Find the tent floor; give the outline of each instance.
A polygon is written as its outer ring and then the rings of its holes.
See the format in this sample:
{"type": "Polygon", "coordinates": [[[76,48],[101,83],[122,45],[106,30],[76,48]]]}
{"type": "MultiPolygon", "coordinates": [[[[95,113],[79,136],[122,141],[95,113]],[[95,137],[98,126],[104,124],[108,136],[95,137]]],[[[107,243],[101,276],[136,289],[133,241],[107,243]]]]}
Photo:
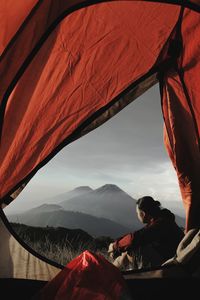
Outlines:
{"type": "Polygon", "coordinates": [[[48,282],[44,281],[33,280],[21,279],[0,279],[0,287],[1,295],[0,299],[3,300],[19,299],[20,300],[31,300],[32,297],[37,294],[37,292],[48,282]]]}
{"type": "MultiPolygon", "coordinates": [[[[127,279],[126,281],[131,295],[133,300],[147,300],[151,299],[155,300],[172,299],[182,299],[199,299],[200,287],[200,279],[190,279],[186,278],[176,279],[169,279],[163,278],[161,279],[127,279]]],[[[0,299],[5,300],[17,299],[22,300],[31,300],[34,295],[46,284],[46,281],[27,280],[17,279],[0,279],[0,285],[1,297],[0,299]]]]}
{"type": "Polygon", "coordinates": [[[133,300],[151,300],[149,299],[158,300],[170,299],[174,300],[174,299],[178,300],[200,299],[200,279],[188,278],[161,278],[159,279],[130,279],[126,280],[129,290],[133,300]]]}

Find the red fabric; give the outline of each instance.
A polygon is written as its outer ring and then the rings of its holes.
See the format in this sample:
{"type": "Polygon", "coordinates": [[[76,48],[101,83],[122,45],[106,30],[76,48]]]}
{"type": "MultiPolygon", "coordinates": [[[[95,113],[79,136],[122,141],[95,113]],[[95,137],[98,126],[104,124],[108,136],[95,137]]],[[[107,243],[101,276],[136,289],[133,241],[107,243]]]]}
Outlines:
{"type": "Polygon", "coordinates": [[[73,0],[69,1],[57,0],[58,1],[51,0],[37,1],[29,0],[31,1],[23,0],[17,1],[17,4],[13,5],[13,0],[0,1],[1,22],[0,20],[0,51],[7,50],[4,56],[1,57],[0,68],[0,76],[1,80],[0,91],[0,103],[1,103],[10,84],[14,79],[17,73],[31,52],[37,45],[48,29],[60,15],[67,9],[78,2],[83,2],[80,0],[73,0]],[[37,4],[37,7],[34,12],[28,20],[25,26],[21,26],[25,19],[26,19],[30,12],[37,4]],[[8,49],[6,47],[15,34],[17,35],[8,49]],[[19,34],[15,33],[21,28],[19,34]]]}
{"type": "Polygon", "coordinates": [[[89,252],[90,251],[85,251],[79,256],[73,260],[52,280],[44,287],[40,294],[39,300],[66,300],[64,299],[73,300],[114,300],[121,299],[122,295],[126,293],[127,287],[124,279],[120,271],[114,266],[106,260],[103,256],[89,252]]]}
{"type": "Polygon", "coordinates": [[[183,70],[183,82],[175,69],[165,75],[165,82],[163,92],[163,108],[166,128],[165,135],[165,142],[168,152],[176,171],[185,208],[186,214],[186,231],[192,228],[200,226],[200,191],[199,187],[200,169],[200,142],[199,138],[200,126],[200,88],[199,84],[200,64],[200,50],[199,46],[200,42],[200,14],[191,11],[186,8],[183,18],[181,30],[183,43],[183,51],[181,57],[178,62],[178,67],[181,73],[183,70]]]}
{"type": "MultiPolygon", "coordinates": [[[[1,141],[0,164],[0,198],[4,197],[29,175],[68,137],[85,121],[108,103],[131,84],[147,73],[156,63],[177,21],[180,10],[180,6],[144,1],[111,1],[79,10],[67,16],[57,25],[43,44],[39,43],[51,26],[67,9],[84,1],[80,0],[69,0],[19,1],[14,5],[12,0],[1,0],[0,5],[0,53],[4,53],[0,62],[0,102],[6,105],[1,141]],[[39,50],[35,52],[34,59],[25,67],[24,63],[37,45],[39,50]],[[36,8],[28,20],[27,16],[37,4],[36,8]],[[18,31],[25,19],[27,24],[18,31]]],[[[199,225],[198,216],[200,212],[200,194],[198,185],[199,171],[200,93],[199,82],[200,60],[200,18],[200,14],[185,8],[181,28],[183,47],[182,56],[178,63],[180,69],[184,71],[184,81],[191,104],[189,108],[187,96],[183,92],[183,85],[177,76],[169,72],[165,75],[164,94],[164,112],[166,120],[166,127],[169,135],[168,140],[174,142],[166,147],[171,147],[171,157],[176,170],[186,211],[187,229],[199,225]],[[167,105],[176,98],[177,107],[167,105]],[[197,132],[194,125],[194,118],[197,126],[197,132]],[[193,117],[191,113],[191,106],[194,113],[193,117]],[[181,116],[181,121],[176,120],[181,116]]],[[[199,4],[197,0],[190,1],[199,4]]]]}
{"type": "Polygon", "coordinates": [[[37,4],[38,0],[22,0],[18,1],[8,0],[1,0],[0,3],[0,55],[1,55],[7,46],[10,41],[16,33],[19,28],[29,14],[33,7],[37,4]]]}
{"type": "MultiPolygon", "coordinates": [[[[118,1],[94,5],[77,11],[67,17],[59,24],[46,41],[18,81],[8,100],[5,113],[1,142],[0,165],[0,197],[4,196],[20,182],[24,179],[42,162],[68,137],[85,121],[108,103],[132,83],[144,75],[155,65],[163,47],[175,25],[181,8],[171,5],[149,3],[118,1]]],[[[53,1],[52,7],[43,7],[50,2],[43,1],[36,13],[16,40],[2,62],[2,83],[0,87],[2,93],[27,55],[63,6],[66,1],[53,1]]]]}
{"type": "Polygon", "coordinates": [[[122,252],[126,251],[132,244],[134,240],[134,234],[132,233],[130,233],[128,234],[114,242],[113,247],[114,245],[114,249],[118,249],[122,252]]]}

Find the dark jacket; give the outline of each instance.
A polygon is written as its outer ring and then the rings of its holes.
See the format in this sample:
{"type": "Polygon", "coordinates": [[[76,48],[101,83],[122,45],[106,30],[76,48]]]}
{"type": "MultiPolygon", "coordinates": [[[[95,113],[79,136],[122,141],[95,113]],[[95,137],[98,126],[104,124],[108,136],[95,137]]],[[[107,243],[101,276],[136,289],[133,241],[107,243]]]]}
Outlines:
{"type": "Polygon", "coordinates": [[[155,219],[153,219],[151,223],[147,225],[143,228],[133,233],[130,233],[120,238],[114,242],[114,250],[121,252],[128,251],[129,253],[135,249],[139,247],[147,245],[151,245],[160,255],[164,261],[172,257],[176,254],[176,250],[178,245],[182,239],[184,235],[183,230],[176,224],[174,214],[167,209],[162,209],[159,216],[155,219]]]}

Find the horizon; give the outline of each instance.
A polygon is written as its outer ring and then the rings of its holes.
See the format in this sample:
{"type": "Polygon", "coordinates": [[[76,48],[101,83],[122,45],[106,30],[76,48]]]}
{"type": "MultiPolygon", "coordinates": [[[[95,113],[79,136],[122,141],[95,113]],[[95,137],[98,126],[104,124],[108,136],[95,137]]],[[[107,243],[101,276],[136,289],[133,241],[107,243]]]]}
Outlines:
{"type": "MultiPolygon", "coordinates": [[[[5,213],[8,215],[19,213],[22,213],[35,208],[41,207],[45,205],[60,205],[58,201],[54,202],[56,197],[62,196],[66,194],[70,193],[78,189],[85,188],[87,188],[86,187],[91,189],[91,192],[94,192],[106,186],[114,187],[114,186],[118,188],[129,196],[136,202],[137,198],[135,198],[123,189],[117,185],[115,184],[106,183],[106,184],[94,188],[90,188],[92,187],[88,185],[86,186],[78,186],[74,188],[63,193],[57,194],[48,198],[44,199],[44,201],[40,203],[34,204],[30,205],[21,207],[22,206],[13,207],[9,207],[9,206],[5,208],[5,213]]],[[[154,199],[157,200],[161,203],[161,207],[171,209],[173,213],[174,213],[181,217],[185,217],[185,213],[183,208],[179,206],[180,202],[176,200],[174,201],[167,202],[160,199],[154,199]]],[[[90,193],[90,191],[87,192],[90,193]]],[[[73,198],[68,198],[71,199],[73,198]]]]}

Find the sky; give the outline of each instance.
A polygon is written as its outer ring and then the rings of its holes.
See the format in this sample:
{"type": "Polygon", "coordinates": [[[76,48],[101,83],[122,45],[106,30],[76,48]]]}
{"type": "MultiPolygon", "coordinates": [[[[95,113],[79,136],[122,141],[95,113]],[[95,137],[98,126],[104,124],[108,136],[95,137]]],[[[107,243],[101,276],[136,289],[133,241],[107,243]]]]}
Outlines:
{"type": "Polygon", "coordinates": [[[165,149],[163,142],[163,122],[160,103],[160,98],[158,85],[156,85],[125,108],[111,119],[95,130],[69,145],[61,151],[33,177],[22,193],[17,198],[9,207],[6,211],[17,211],[29,209],[47,202],[48,198],[71,190],[79,186],[89,186],[94,189],[98,188],[105,184],[116,184],[135,199],[145,195],[150,195],[161,202],[176,203],[182,208],[182,202],[175,171],[165,149]]]}

